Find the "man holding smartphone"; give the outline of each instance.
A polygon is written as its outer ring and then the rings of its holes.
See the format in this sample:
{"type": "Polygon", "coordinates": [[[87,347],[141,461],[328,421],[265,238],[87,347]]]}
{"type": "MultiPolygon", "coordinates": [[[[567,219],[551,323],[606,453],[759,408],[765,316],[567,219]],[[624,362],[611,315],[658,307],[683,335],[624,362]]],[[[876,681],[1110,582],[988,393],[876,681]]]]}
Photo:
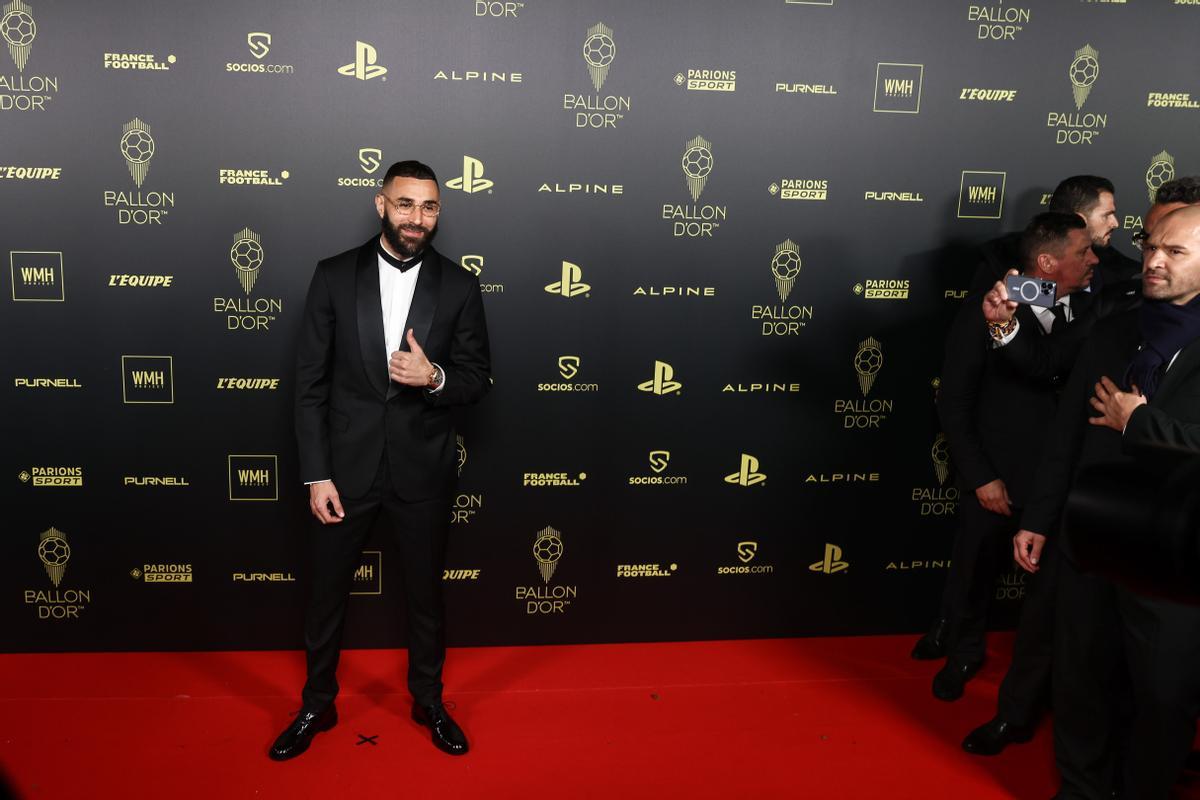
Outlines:
{"type": "MultiPolygon", "coordinates": [[[[978,295],[965,301],[948,334],[938,409],[965,502],[960,502],[954,548],[943,603],[949,618],[946,663],[932,681],[933,696],[950,702],[961,697],[965,685],[983,663],[987,609],[999,563],[1000,550],[1016,530],[1014,508],[1023,507],[1041,448],[1041,438],[1030,434],[1055,413],[1057,381],[1054,376],[1031,378],[993,355],[993,337],[1005,335],[1005,326],[989,326],[978,295]]],[[[1019,253],[1025,278],[1056,283],[1058,295],[1052,309],[1019,308],[1015,315],[1031,328],[1047,335],[1053,327],[1071,323],[1071,295],[1088,285],[1096,261],[1086,223],[1079,215],[1048,212],[1035,216],[1022,234],[1019,253]]]]}

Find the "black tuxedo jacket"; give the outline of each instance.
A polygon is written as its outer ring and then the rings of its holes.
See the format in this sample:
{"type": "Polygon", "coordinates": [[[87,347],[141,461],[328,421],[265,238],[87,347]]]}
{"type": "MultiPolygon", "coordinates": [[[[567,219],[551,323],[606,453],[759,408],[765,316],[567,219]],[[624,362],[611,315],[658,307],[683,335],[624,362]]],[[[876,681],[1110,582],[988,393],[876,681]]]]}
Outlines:
{"type": "Polygon", "coordinates": [[[351,498],[365,495],[376,475],[386,446],[393,487],[403,500],[416,501],[451,495],[455,478],[456,448],[450,407],[479,401],[490,388],[490,350],[478,279],[431,248],[426,248],[404,331],[410,329],[430,360],[444,367],[445,386],[437,395],[421,388],[390,383],[379,285],[377,237],[358,247],[319,262],[309,288],[297,352],[295,414],[301,477],[306,482],[332,478],[340,494],[351,498]]]}
{"type": "Polygon", "coordinates": [[[1119,384],[1141,341],[1137,309],[1108,318],[1098,324],[1085,345],[1062,394],[1059,409],[1043,458],[1036,472],[1036,489],[1021,519],[1021,527],[1047,536],[1057,534],[1068,491],[1078,470],[1094,464],[1130,460],[1129,453],[1147,445],[1200,451],[1200,339],[1185,347],[1161,379],[1153,399],[1133,412],[1124,433],[1086,422],[1093,414],[1089,401],[1101,376],[1107,376],[1119,384]]]}
{"type": "Polygon", "coordinates": [[[1040,326],[1034,331],[1022,324],[1017,334],[1009,344],[996,350],[997,356],[1030,377],[1047,379],[1057,382],[1069,374],[1083,346],[1097,323],[1103,318],[1138,307],[1142,301],[1140,277],[1106,285],[1103,289],[1076,293],[1071,296],[1072,322],[1060,331],[1056,328],[1050,335],[1044,335],[1040,326]]]}
{"type": "MultiPolygon", "coordinates": [[[[966,298],[948,333],[938,399],[938,412],[963,494],[998,478],[1004,480],[1013,505],[1024,506],[1046,427],[1055,414],[1056,392],[1053,380],[1025,375],[1018,367],[996,357],[981,306],[981,295],[966,298]]],[[[1023,332],[1042,334],[1043,329],[1028,306],[1019,306],[1016,312],[1023,332]]]]}

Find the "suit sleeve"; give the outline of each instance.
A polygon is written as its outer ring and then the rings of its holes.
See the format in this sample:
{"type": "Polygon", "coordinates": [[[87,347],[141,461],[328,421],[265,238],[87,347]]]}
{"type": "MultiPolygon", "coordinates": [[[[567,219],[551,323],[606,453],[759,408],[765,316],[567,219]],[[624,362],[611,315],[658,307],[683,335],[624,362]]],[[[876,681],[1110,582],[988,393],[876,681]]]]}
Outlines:
{"type": "Polygon", "coordinates": [[[1045,335],[1039,333],[1032,324],[1022,324],[1013,340],[1006,345],[995,349],[996,356],[1021,374],[1033,380],[1047,381],[1070,372],[1097,318],[1094,313],[1087,313],[1065,327],[1063,331],[1045,335]]]}
{"type": "Polygon", "coordinates": [[[947,337],[940,389],[938,395],[938,412],[956,470],[967,486],[977,488],[997,478],[998,473],[984,451],[976,422],[978,398],[988,351],[988,346],[982,320],[982,313],[973,305],[977,297],[973,295],[964,301],[964,306],[956,316],[947,337]]]}
{"type": "Polygon", "coordinates": [[[491,387],[490,346],[480,287],[477,279],[472,279],[467,294],[456,321],[448,360],[440,362],[446,375],[443,390],[436,393],[425,392],[426,401],[437,407],[472,404],[483,398],[491,387]]]}
{"type": "Polygon", "coordinates": [[[1097,371],[1097,338],[1092,337],[1085,345],[1079,359],[1060,397],[1053,427],[1035,472],[1031,498],[1021,519],[1021,528],[1046,536],[1053,536],[1057,531],[1086,431],[1090,414],[1089,400],[1097,371]]]}
{"type": "Polygon", "coordinates": [[[1123,447],[1127,452],[1142,447],[1161,447],[1200,453],[1200,424],[1182,421],[1151,405],[1142,405],[1135,409],[1129,419],[1123,437],[1123,447]]]}
{"type": "Polygon", "coordinates": [[[301,480],[306,483],[330,478],[333,473],[328,423],[328,409],[334,344],[335,314],[324,271],[318,264],[309,287],[297,348],[295,402],[294,414],[300,466],[301,480]]]}

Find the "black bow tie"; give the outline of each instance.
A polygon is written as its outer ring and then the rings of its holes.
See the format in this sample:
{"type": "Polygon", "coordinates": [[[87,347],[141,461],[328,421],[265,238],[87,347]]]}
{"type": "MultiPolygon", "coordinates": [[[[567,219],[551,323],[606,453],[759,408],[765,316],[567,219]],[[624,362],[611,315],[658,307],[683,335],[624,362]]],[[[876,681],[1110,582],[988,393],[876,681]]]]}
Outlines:
{"type": "Polygon", "coordinates": [[[408,259],[403,261],[396,258],[383,248],[381,244],[377,244],[377,251],[380,257],[393,267],[399,269],[402,273],[421,263],[423,253],[419,253],[408,259]]]}

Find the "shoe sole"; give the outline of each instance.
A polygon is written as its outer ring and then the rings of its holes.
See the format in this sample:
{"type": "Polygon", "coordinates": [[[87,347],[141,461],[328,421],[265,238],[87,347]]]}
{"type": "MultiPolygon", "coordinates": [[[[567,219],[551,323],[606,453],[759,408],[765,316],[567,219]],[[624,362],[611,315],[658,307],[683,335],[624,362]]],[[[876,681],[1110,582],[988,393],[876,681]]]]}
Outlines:
{"type": "Polygon", "coordinates": [[[335,711],[330,720],[315,729],[313,735],[307,738],[302,746],[288,754],[284,755],[277,755],[272,748],[268,753],[268,757],[274,761],[280,762],[292,759],[306,752],[312,741],[318,733],[326,732],[336,726],[338,719],[335,711]]]}
{"type": "Polygon", "coordinates": [[[964,742],[961,748],[966,752],[972,755],[983,756],[995,756],[1001,754],[1009,745],[1016,744],[1024,744],[1029,742],[1033,739],[1033,734],[1028,734],[1018,738],[1012,738],[1003,746],[996,750],[978,750],[968,748],[964,742]]]}

